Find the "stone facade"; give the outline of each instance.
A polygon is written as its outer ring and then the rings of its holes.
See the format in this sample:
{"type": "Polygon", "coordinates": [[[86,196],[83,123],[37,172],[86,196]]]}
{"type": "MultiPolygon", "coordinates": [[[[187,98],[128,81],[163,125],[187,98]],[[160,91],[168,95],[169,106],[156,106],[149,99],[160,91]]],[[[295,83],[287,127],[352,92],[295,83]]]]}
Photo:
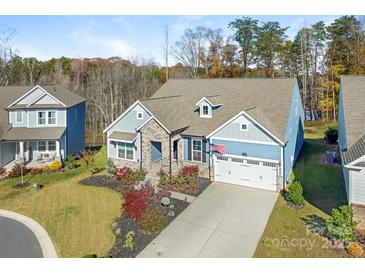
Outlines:
{"type": "Polygon", "coordinates": [[[110,158],[108,159],[112,160],[116,167],[130,167],[130,168],[135,170],[140,168],[140,166],[139,162],[134,161],[130,161],[122,159],[114,158],[110,158]]]}
{"type": "Polygon", "coordinates": [[[141,130],[142,135],[141,146],[141,154],[142,168],[148,172],[147,177],[153,184],[159,179],[157,173],[162,169],[167,173],[169,172],[170,150],[170,143],[169,145],[170,138],[168,133],[152,118],[141,130]],[[152,161],[151,156],[151,141],[161,142],[161,149],[162,151],[161,156],[161,160],[152,161]]]}

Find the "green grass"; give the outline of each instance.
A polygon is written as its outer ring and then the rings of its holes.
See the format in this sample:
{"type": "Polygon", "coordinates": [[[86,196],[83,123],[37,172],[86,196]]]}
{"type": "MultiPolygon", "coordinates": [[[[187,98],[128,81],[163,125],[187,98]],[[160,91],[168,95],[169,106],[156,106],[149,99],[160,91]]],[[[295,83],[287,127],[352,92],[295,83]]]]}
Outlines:
{"type": "Polygon", "coordinates": [[[319,127],[307,127],[305,133],[305,143],[301,155],[294,168],[292,177],[302,182],[303,186],[306,203],[304,207],[298,210],[288,208],[284,199],[280,196],[277,201],[255,253],[255,257],[340,257],[337,253],[328,248],[325,238],[311,232],[307,230],[306,223],[311,222],[325,221],[330,213],[331,209],[346,203],[346,198],[345,191],[341,169],[338,167],[330,167],[323,164],[322,161],[325,153],[330,147],[324,143],[323,139],[324,131],[327,126],[323,125],[319,127]],[[302,241],[302,245],[296,244],[302,241]],[[289,241],[290,245],[285,245],[289,241]]]}
{"type": "MultiPolygon", "coordinates": [[[[114,235],[111,230],[111,223],[120,215],[121,195],[108,189],[104,188],[80,185],[79,181],[90,176],[89,170],[80,162],[81,166],[78,169],[62,173],[46,174],[37,175],[33,177],[25,176],[32,183],[37,182],[45,185],[40,191],[32,191],[30,186],[24,189],[15,189],[11,187],[19,182],[20,178],[15,178],[4,181],[0,183],[0,208],[15,211],[30,217],[39,222],[48,232],[56,248],[59,257],[81,257],[86,254],[96,253],[99,256],[105,256],[112,246],[114,242],[114,235]]],[[[94,155],[94,167],[105,168],[105,148],[102,148],[98,153],[94,155]]]]}

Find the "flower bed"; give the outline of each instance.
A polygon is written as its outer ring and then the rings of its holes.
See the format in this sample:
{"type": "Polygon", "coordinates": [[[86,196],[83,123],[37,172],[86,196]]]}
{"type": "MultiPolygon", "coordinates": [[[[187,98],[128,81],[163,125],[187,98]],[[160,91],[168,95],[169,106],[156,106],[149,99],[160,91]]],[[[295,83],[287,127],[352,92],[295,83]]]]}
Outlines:
{"type": "Polygon", "coordinates": [[[173,191],[179,192],[185,194],[195,196],[195,197],[199,195],[208,187],[211,182],[206,178],[198,177],[199,169],[198,171],[198,166],[186,166],[181,169],[178,174],[172,177],[170,182],[168,176],[162,169],[159,173],[160,179],[159,187],[173,191]]]}
{"type": "Polygon", "coordinates": [[[123,189],[122,182],[114,178],[111,178],[105,175],[101,176],[93,176],[80,181],[80,184],[94,186],[101,187],[105,187],[118,192],[123,192],[123,189]]]}
{"type": "MultiPolygon", "coordinates": [[[[137,256],[160,232],[154,233],[145,233],[141,227],[141,223],[131,218],[121,217],[115,221],[114,226],[116,237],[115,243],[113,247],[110,251],[109,256],[117,258],[132,258],[137,256]],[[130,231],[134,231],[134,241],[133,248],[128,248],[124,247],[126,238],[126,236],[130,231]]],[[[165,223],[164,228],[165,228],[190,204],[186,202],[172,198],[170,198],[173,209],[169,207],[164,207],[161,205],[158,207],[167,214],[165,223]],[[169,216],[167,212],[171,209],[174,213],[174,216],[169,216]]]]}

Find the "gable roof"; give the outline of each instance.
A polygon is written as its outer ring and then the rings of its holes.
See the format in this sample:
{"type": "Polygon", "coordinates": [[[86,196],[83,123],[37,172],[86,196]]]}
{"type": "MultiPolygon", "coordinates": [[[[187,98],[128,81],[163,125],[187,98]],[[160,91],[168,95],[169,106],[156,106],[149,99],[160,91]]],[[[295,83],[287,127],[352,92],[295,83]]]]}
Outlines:
{"type": "Polygon", "coordinates": [[[8,130],[10,126],[8,123],[8,113],[7,109],[13,109],[26,108],[30,109],[35,108],[68,108],[86,101],[86,99],[58,85],[42,85],[41,88],[45,89],[50,95],[56,98],[66,106],[58,105],[49,105],[45,104],[39,105],[39,104],[27,107],[26,105],[21,105],[15,106],[8,108],[9,104],[10,105],[25,94],[34,88],[34,86],[4,86],[0,87],[0,141],[4,133],[8,130]]]}
{"type": "Polygon", "coordinates": [[[365,154],[365,81],[365,76],[341,76],[341,89],[343,104],[343,109],[346,138],[346,142],[347,149],[342,152],[345,165],[352,162],[365,154]]]}
{"type": "Polygon", "coordinates": [[[239,113],[243,111],[254,119],[281,141],[285,143],[285,136],[291,101],[296,81],[296,79],[292,78],[288,79],[280,78],[274,79],[203,79],[171,80],[167,81],[150,99],[142,100],[141,103],[164,125],[171,131],[187,128],[183,133],[187,135],[202,136],[206,136],[239,113]],[[211,118],[201,118],[196,111],[196,103],[204,97],[210,100],[214,98],[214,104],[222,104],[215,111],[211,118]]]}

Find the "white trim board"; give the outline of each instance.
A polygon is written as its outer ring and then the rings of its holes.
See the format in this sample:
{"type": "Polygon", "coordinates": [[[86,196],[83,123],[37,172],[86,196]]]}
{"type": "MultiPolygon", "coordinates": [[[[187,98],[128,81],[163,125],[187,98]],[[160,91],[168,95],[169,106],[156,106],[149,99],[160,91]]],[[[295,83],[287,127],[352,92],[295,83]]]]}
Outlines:
{"type": "Polygon", "coordinates": [[[53,99],[58,102],[65,107],[67,106],[62,102],[53,96],[45,90],[45,89],[38,85],[37,85],[30,90],[24,94],[15,101],[8,106],[9,107],[11,107],[23,99],[31,93],[36,89],[38,88],[42,90],[42,91],[48,95],[53,99]]]}
{"type": "Polygon", "coordinates": [[[362,161],[365,161],[365,155],[362,156],[351,162],[345,165],[344,166],[348,168],[357,168],[355,167],[354,166],[354,165],[362,161]]]}
{"type": "Polygon", "coordinates": [[[267,142],[260,141],[256,141],[241,139],[232,138],[220,137],[211,137],[210,140],[215,140],[220,141],[218,140],[229,141],[240,142],[245,143],[262,144],[266,145],[281,146],[277,143],[267,142]]]}
{"type": "Polygon", "coordinates": [[[224,123],[216,129],[207,135],[206,138],[209,138],[227,125],[229,124],[240,116],[243,115],[245,116],[256,124],[261,127],[264,132],[265,132],[281,145],[285,145],[283,142],[272,133],[254,119],[244,111],[242,111],[240,112],[226,122],[224,123]]]}

